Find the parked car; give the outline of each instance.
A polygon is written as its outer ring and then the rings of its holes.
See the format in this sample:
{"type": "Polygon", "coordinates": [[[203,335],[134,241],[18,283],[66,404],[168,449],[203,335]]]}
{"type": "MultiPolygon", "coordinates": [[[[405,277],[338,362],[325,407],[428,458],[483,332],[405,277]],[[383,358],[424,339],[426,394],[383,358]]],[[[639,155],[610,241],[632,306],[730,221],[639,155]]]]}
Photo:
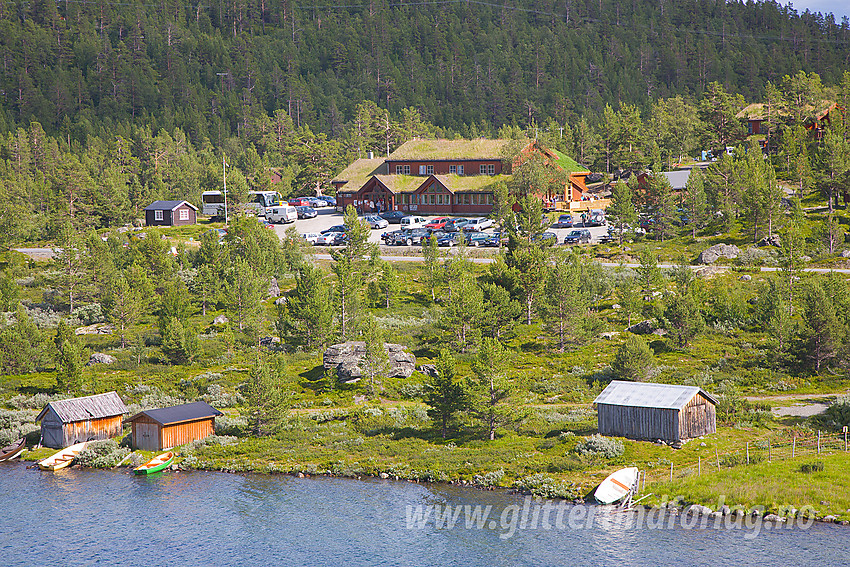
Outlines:
{"type": "Polygon", "coordinates": [[[387,221],[391,224],[399,224],[401,219],[408,215],[402,211],[387,211],[380,214],[379,216],[387,221]]]}
{"type": "Polygon", "coordinates": [[[298,219],[315,218],[318,214],[316,210],[312,207],[306,206],[299,206],[295,207],[297,212],[298,219]]]}
{"type": "Polygon", "coordinates": [[[311,206],[312,203],[310,202],[309,198],[305,197],[296,197],[289,200],[288,203],[291,206],[297,207],[300,206],[311,206]]]}
{"type": "Polygon", "coordinates": [[[314,208],[324,208],[330,205],[324,200],[317,197],[309,197],[307,201],[310,201],[310,206],[314,208]]]}
{"type": "Polygon", "coordinates": [[[556,221],[550,228],[573,228],[573,218],[571,214],[563,214],[558,217],[557,223],[556,221]]]}
{"type": "Polygon", "coordinates": [[[426,225],[428,221],[423,217],[414,215],[404,217],[400,221],[400,229],[409,229],[422,228],[426,225]]]}
{"type": "Polygon", "coordinates": [[[394,245],[408,245],[406,246],[420,245],[423,238],[427,238],[430,234],[428,230],[421,227],[409,230],[402,230],[394,236],[393,241],[388,244],[394,245]]]}
{"type": "Polygon", "coordinates": [[[537,243],[546,244],[557,244],[557,234],[548,231],[532,237],[532,241],[537,243]]]}
{"type": "Polygon", "coordinates": [[[586,229],[580,229],[578,230],[572,230],[569,234],[565,236],[564,240],[564,244],[571,244],[590,243],[592,238],[590,231],[586,229]]]}
{"type": "Polygon", "coordinates": [[[349,240],[347,233],[343,232],[332,233],[335,235],[334,240],[330,244],[333,246],[339,246],[346,245],[349,240]]]}
{"type": "Polygon", "coordinates": [[[285,204],[283,205],[271,207],[266,209],[265,217],[268,221],[278,223],[291,223],[301,217],[295,207],[294,207],[285,204]]]}
{"type": "Polygon", "coordinates": [[[337,203],[336,198],[332,196],[323,196],[325,195],[317,197],[317,198],[326,202],[328,206],[333,206],[335,207],[337,203]]]}
{"type": "Polygon", "coordinates": [[[463,237],[461,232],[454,232],[452,233],[441,233],[441,236],[437,240],[437,245],[443,247],[452,247],[458,245],[463,237]]]}
{"type": "Polygon", "coordinates": [[[315,245],[320,235],[319,233],[305,233],[301,235],[304,240],[309,243],[315,245]]]}
{"type": "Polygon", "coordinates": [[[482,242],[482,245],[488,247],[498,247],[502,244],[507,244],[507,236],[500,231],[497,231],[493,233],[484,233],[488,235],[488,238],[482,242]]]}
{"type": "Polygon", "coordinates": [[[363,216],[363,220],[368,223],[371,229],[383,229],[390,225],[388,221],[375,214],[363,216]]]}
{"type": "Polygon", "coordinates": [[[444,225],[443,230],[447,232],[455,232],[463,230],[464,226],[469,223],[469,219],[463,218],[453,218],[444,225]]]}
{"type": "Polygon", "coordinates": [[[336,239],[338,234],[342,234],[339,232],[322,232],[317,238],[314,244],[318,246],[319,245],[327,245],[325,246],[333,245],[336,239]]]}
{"type": "Polygon", "coordinates": [[[463,226],[463,230],[467,232],[480,231],[484,230],[491,227],[493,223],[492,219],[486,218],[473,218],[469,219],[467,224],[463,226]]]}
{"type": "Polygon", "coordinates": [[[404,231],[398,230],[389,231],[385,232],[380,235],[381,240],[383,241],[385,245],[393,245],[396,237],[404,231]]]}
{"type": "Polygon", "coordinates": [[[450,219],[449,217],[439,217],[432,220],[424,226],[433,230],[441,230],[450,219]]]}
{"type": "Polygon", "coordinates": [[[321,230],[321,234],[325,234],[333,232],[346,232],[348,228],[344,225],[334,225],[322,231],[321,230]]]}
{"type": "Polygon", "coordinates": [[[494,237],[494,233],[480,232],[471,232],[465,234],[465,240],[467,245],[475,247],[487,246],[486,242],[490,239],[494,237]]]}
{"type": "Polygon", "coordinates": [[[605,212],[602,210],[596,209],[598,210],[590,210],[587,218],[588,218],[586,226],[604,226],[606,223],[605,212]]]}

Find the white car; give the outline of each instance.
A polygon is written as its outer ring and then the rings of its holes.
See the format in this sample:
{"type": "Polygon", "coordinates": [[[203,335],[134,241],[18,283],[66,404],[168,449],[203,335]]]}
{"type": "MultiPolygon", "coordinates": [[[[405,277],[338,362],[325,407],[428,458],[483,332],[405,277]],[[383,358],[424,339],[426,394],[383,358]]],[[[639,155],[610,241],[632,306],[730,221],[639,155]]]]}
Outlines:
{"type": "Polygon", "coordinates": [[[309,243],[313,245],[315,245],[318,239],[321,235],[318,233],[306,233],[301,235],[304,240],[309,243]]]}
{"type": "Polygon", "coordinates": [[[367,215],[362,218],[372,229],[383,229],[387,227],[389,223],[386,219],[384,219],[377,215],[367,215]]]}
{"type": "Polygon", "coordinates": [[[493,224],[492,219],[486,218],[471,218],[467,224],[462,229],[467,232],[482,231],[492,226],[493,224]]]}
{"type": "Polygon", "coordinates": [[[423,217],[414,215],[403,217],[400,221],[400,229],[404,230],[407,229],[421,228],[425,226],[429,221],[423,217]]]}
{"type": "Polygon", "coordinates": [[[314,245],[323,245],[328,246],[333,244],[337,237],[338,233],[336,232],[330,232],[326,233],[317,235],[314,245]]]}

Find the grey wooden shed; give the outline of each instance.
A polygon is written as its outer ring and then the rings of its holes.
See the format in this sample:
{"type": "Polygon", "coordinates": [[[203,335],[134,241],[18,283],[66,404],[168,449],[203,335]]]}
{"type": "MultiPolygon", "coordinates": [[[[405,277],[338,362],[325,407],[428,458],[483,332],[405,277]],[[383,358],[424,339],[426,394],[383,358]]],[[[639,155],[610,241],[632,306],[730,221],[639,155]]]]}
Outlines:
{"type": "Polygon", "coordinates": [[[42,445],[54,448],[63,448],[79,442],[90,440],[102,440],[117,436],[122,432],[123,422],[123,415],[128,409],[115,391],[77,398],[49,402],[35,419],[41,422],[42,445]]]}
{"type": "Polygon", "coordinates": [[[716,432],[716,400],[702,389],[694,386],[689,386],[619,381],[612,381],[594,401],[597,407],[599,433],[608,436],[616,436],[642,440],[662,440],[666,442],[677,442],[716,432]]]}

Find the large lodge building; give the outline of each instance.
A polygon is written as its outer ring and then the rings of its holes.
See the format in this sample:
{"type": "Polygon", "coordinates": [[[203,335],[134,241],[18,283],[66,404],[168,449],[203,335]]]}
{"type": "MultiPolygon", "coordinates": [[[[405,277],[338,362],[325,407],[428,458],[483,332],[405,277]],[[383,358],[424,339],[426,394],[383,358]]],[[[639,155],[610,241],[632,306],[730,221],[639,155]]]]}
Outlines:
{"type": "MultiPolygon", "coordinates": [[[[348,205],[352,205],[363,213],[395,210],[418,214],[474,215],[491,213],[494,203],[494,187],[499,181],[510,182],[511,175],[503,169],[503,152],[514,140],[492,139],[469,140],[413,140],[405,143],[386,158],[358,159],[330,182],[337,190],[337,206],[343,210],[348,205]]],[[[546,164],[569,174],[562,192],[538,195],[552,207],[569,209],[569,202],[581,201],[586,191],[585,177],[590,172],[562,153],[542,147],[536,141],[528,140],[519,152],[515,165],[537,152],[541,153],[546,164]]]]}

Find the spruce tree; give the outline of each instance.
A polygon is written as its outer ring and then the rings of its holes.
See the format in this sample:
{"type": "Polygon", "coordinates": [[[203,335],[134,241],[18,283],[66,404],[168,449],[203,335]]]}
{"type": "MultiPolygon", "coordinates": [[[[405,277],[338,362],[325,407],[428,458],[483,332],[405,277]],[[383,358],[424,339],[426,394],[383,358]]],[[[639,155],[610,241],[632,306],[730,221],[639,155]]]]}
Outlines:
{"type": "Polygon", "coordinates": [[[435,364],[437,372],[435,377],[431,378],[425,386],[425,404],[429,407],[427,411],[430,418],[439,425],[442,438],[447,438],[448,425],[456,413],[467,408],[468,402],[468,396],[462,384],[456,380],[455,361],[448,350],[442,348],[435,364]]]}

